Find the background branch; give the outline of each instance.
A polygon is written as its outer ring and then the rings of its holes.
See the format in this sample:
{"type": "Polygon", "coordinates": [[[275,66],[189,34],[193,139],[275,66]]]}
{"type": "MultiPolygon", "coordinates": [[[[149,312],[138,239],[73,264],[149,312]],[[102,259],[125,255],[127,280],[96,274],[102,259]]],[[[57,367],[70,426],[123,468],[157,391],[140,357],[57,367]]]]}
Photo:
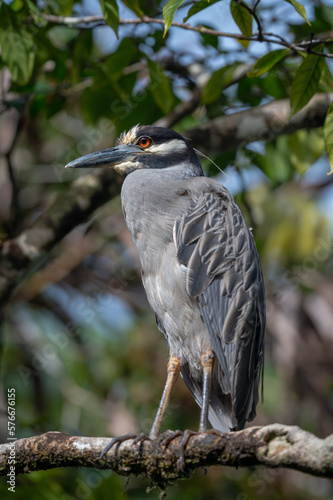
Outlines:
{"type": "MultiPolygon", "coordinates": [[[[238,40],[245,40],[272,43],[286,47],[294,51],[307,52],[307,46],[312,44],[321,43],[325,43],[329,41],[324,39],[319,40],[305,41],[299,44],[289,42],[280,36],[270,33],[266,33],[261,31],[248,37],[245,36],[240,33],[230,33],[212,29],[202,26],[193,26],[187,23],[183,23],[172,21],[171,26],[204,34],[227,38],[232,38],[238,40]]],[[[88,25],[93,24],[96,26],[107,25],[102,15],[75,17],[58,16],[46,14],[42,14],[42,18],[49,22],[69,27],[76,27],[82,25],[88,25]]],[[[144,15],[140,18],[126,19],[119,19],[119,25],[123,25],[156,24],[164,25],[164,19],[154,18],[144,15]]],[[[312,52],[311,53],[328,58],[333,58],[333,54],[322,52],[312,52]]],[[[258,19],[260,27],[261,25],[258,19]]]]}
{"type": "Polygon", "coordinates": [[[255,141],[268,141],[284,134],[291,134],[303,128],[315,128],[323,125],[328,110],[333,98],[333,93],[328,94],[316,94],[303,109],[290,118],[290,99],[284,99],[243,111],[218,117],[185,132],[186,137],[190,139],[196,147],[212,154],[235,149],[255,141]]]}
{"type": "MultiPolygon", "coordinates": [[[[61,467],[79,466],[110,469],[119,474],[127,476],[134,475],[145,475],[159,484],[186,476],[195,469],[212,465],[221,465],[234,467],[263,465],[272,468],[280,467],[293,469],[322,477],[333,477],[333,434],[325,439],[321,439],[295,426],[285,426],[278,423],[262,427],[253,427],[219,436],[210,433],[196,434],[189,439],[185,452],[186,468],[185,472],[179,471],[179,446],[181,437],[175,438],[166,448],[160,445],[159,440],[142,442],[133,445],[133,440],[124,441],[118,448],[114,446],[103,460],[98,457],[111,438],[73,436],[69,436],[59,432],[49,432],[38,436],[17,440],[15,446],[15,474],[61,467]]],[[[9,470],[8,460],[11,452],[11,445],[3,443],[0,447],[0,475],[6,475],[9,470]]]]}
{"type": "Polygon", "coordinates": [[[67,191],[59,196],[48,210],[41,215],[31,227],[23,231],[20,235],[13,239],[5,241],[0,248],[0,302],[1,308],[5,306],[17,286],[33,268],[40,265],[55,245],[76,226],[82,223],[99,207],[120,193],[121,179],[112,169],[101,169],[76,180],[67,191]]]}

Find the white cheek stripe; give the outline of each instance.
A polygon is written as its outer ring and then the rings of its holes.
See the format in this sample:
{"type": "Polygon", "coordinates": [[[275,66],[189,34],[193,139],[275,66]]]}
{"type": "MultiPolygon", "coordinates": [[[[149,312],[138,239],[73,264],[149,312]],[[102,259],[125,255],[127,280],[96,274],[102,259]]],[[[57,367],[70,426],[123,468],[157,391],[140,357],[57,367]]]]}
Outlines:
{"type": "Polygon", "coordinates": [[[147,148],[147,152],[154,153],[167,153],[165,154],[172,152],[183,151],[188,148],[187,147],[186,143],[183,141],[178,139],[174,139],[167,142],[157,145],[153,145],[147,148]]]}
{"type": "Polygon", "coordinates": [[[124,162],[117,164],[116,163],[113,167],[116,172],[120,174],[125,174],[129,171],[134,169],[138,169],[142,168],[142,165],[138,162],[130,161],[126,161],[128,162],[124,162]]]}

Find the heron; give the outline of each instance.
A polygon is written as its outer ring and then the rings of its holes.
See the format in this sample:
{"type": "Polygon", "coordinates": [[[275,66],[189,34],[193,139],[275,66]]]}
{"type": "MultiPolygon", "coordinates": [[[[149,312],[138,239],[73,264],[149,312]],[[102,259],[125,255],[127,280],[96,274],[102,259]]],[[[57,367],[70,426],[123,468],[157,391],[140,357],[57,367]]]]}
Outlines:
{"type": "Polygon", "coordinates": [[[125,178],[121,190],[122,210],[129,230],[137,248],[141,264],[143,285],[150,305],[155,314],[158,329],[163,333],[170,350],[166,381],[158,409],[149,436],[150,440],[160,436],[164,418],[173,388],[180,374],[201,410],[198,433],[207,431],[209,421],[213,429],[224,433],[242,429],[246,422],[254,419],[263,378],[265,318],[265,296],[262,270],[253,235],[229,191],[217,180],[205,176],[196,150],[185,137],[170,129],[155,126],[138,125],[121,134],[114,147],[85,155],[69,163],[66,167],[79,168],[110,167],[125,178]]]}

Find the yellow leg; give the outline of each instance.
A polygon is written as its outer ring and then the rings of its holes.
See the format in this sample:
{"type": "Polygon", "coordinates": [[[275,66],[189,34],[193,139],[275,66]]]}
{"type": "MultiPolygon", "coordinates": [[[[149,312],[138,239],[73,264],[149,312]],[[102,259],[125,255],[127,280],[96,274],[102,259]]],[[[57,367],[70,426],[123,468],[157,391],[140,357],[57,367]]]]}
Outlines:
{"type": "Polygon", "coordinates": [[[211,350],[207,350],[201,357],[201,363],[203,370],[203,383],[202,390],[203,396],[201,412],[200,417],[199,432],[206,432],[208,425],[208,413],[209,407],[211,386],[212,372],[214,359],[214,355],[211,350]]]}
{"type": "Polygon", "coordinates": [[[176,356],[171,356],[171,357],[168,363],[167,374],[167,378],[164,389],[163,393],[155,419],[151,430],[149,436],[151,439],[155,439],[160,433],[162,425],[165,415],[168,404],[170,400],[171,394],[179,375],[181,367],[181,363],[180,359],[176,356]]]}

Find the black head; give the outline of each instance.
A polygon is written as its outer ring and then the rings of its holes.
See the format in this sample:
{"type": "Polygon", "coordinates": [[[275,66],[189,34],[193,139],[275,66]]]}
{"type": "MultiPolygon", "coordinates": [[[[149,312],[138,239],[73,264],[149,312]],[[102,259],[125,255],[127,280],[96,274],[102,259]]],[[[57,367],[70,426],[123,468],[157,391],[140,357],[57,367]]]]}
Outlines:
{"type": "Polygon", "coordinates": [[[184,166],[191,169],[195,175],[202,175],[202,171],[200,162],[193,148],[187,140],[175,131],[166,128],[151,126],[135,126],[128,132],[123,132],[118,139],[115,147],[86,155],[69,163],[66,167],[80,168],[101,167],[106,166],[113,167],[117,172],[125,175],[137,169],[161,169],[184,166]]]}

